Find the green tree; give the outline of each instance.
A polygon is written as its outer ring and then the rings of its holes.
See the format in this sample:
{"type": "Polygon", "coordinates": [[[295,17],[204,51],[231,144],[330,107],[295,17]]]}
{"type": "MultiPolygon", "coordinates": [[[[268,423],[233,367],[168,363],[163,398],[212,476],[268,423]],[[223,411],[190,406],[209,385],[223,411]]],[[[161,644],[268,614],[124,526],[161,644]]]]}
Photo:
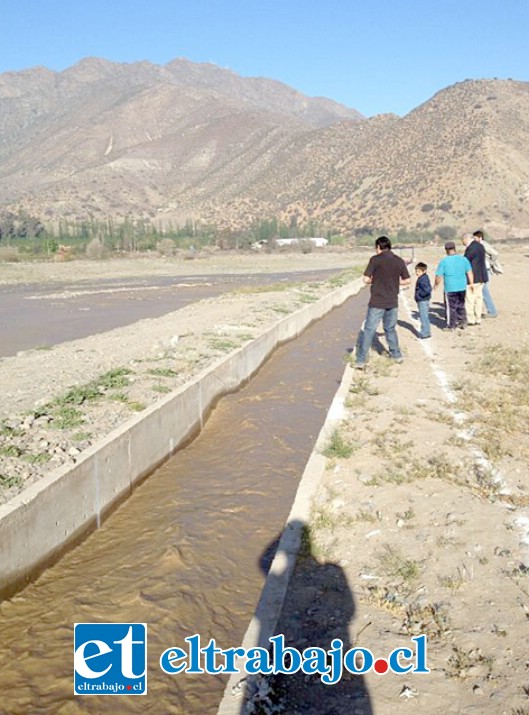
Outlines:
{"type": "Polygon", "coordinates": [[[457,233],[456,229],[452,226],[446,225],[442,225],[435,231],[441,240],[445,241],[452,240],[456,237],[457,233]]]}

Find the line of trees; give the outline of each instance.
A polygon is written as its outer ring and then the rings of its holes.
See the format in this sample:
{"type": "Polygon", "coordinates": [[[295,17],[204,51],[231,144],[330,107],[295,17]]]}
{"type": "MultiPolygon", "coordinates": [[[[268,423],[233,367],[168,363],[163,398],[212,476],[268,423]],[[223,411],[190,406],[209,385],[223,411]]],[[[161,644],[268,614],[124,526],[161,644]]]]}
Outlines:
{"type": "Polygon", "coordinates": [[[222,248],[248,248],[257,241],[279,238],[327,236],[331,238],[331,232],[322,233],[316,223],[311,221],[301,227],[295,219],[286,224],[275,218],[256,221],[246,229],[232,230],[189,220],[182,226],[176,226],[168,222],[161,228],[145,219],[127,218],[119,221],[114,219],[77,221],[63,219],[53,225],[46,226],[38,219],[21,211],[0,214],[0,240],[2,245],[11,245],[32,253],[55,253],[60,245],[67,245],[80,250],[94,239],[99,240],[107,251],[144,251],[156,249],[160,241],[170,238],[178,248],[198,248],[210,245],[216,245],[222,248]]]}
{"type": "MultiPolygon", "coordinates": [[[[330,244],[344,244],[346,239],[329,228],[324,229],[313,219],[301,225],[294,215],[287,224],[276,218],[262,219],[254,222],[247,229],[232,230],[189,220],[182,227],[166,223],[162,229],[145,219],[127,218],[119,221],[114,219],[78,221],[63,219],[54,225],[46,226],[37,218],[23,211],[0,213],[0,245],[17,247],[22,251],[35,254],[53,254],[62,246],[70,246],[73,252],[83,252],[88,244],[95,240],[99,241],[106,252],[131,252],[157,250],[163,239],[170,239],[178,249],[197,249],[207,246],[216,246],[226,249],[230,248],[247,249],[257,241],[268,241],[272,246],[274,238],[308,238],[321,236],[329,239],[330,244]]],[[[446,225],[433,231],[401,229],[393,233],[383,227],[361,226],[353,228],[347,240],[356,245],[372,245],[375,238],[383,234],[390,236],[395,243],[420,243],[453,239],[456,235],[456,228],[446,225]]]]}
{"type": "Polygon", "coordinates": [[[0,215],[0,238],[6,245],[11,241],[18,239],[32,239],[42,237],[46,234],[46,229],[39,219],[31,216],[27,213],[22,211],[17,213],[7,212],[0,215]]]}

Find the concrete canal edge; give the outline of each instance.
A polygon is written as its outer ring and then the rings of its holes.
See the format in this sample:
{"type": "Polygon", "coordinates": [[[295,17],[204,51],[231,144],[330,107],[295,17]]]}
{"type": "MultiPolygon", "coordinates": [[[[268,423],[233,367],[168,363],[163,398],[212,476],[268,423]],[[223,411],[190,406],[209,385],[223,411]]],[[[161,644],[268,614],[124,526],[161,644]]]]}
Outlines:
{"type": "Polygon", "coordinates": [[[108,512],[131,493],[135,484],[151,472],[201,429],[210,410],[223,395],[235,390],[252,376],[278,345],[296,337],[310,324],[343,303],[363,286],[360,278],[329,293],[315,303],[307,305],[279,321],[255,339],[217,361],[190,382],[166,396],[115,430],[83,453],[77,463],[56,469],[0,507],[0,598],[8,597],[25,585],[33,575],[51,563],[68,547],[81,539],[90,530],[99,526],[108,512]]]}
{"type": "MultiPolygon", "coordinates": [[[[326,458],[321,454],[333,431],[343,419],[345,412],[345,403],[352,378],[353,367],[346,365],[340,385],[335,395],[299,483],[295,498],[271,565],[254,615],[251,620],[241,644],[246,650],[256,647],[268,649],[270,645],[269,638],[276,634],[276,627],[280,617],[290,580],[293,574],[301,544],[304,527],[309,527],[313,499],[326,467],[326,458]]],[[[238,674],[231,675],[216,715],[245,715],[253,690],[246,680],[244,671],[238,674]]]]}

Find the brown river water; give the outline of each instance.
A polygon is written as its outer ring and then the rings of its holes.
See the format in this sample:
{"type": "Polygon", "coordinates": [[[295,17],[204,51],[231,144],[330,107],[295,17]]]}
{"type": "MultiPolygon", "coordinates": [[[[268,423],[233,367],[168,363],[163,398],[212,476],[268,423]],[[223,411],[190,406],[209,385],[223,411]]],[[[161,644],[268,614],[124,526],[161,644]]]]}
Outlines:
{"type": "Polygon", "coordinates": [[[199,632],[204,643],[212,636],[220,647],[239,646],[255,607],[265,579],[259,565],[266,548],[282,531],[305,465],[342,376],[345,351],[352,348],[363,316],[365,299],[361,294],[308,328],[299,338],[279,348],[248,384],[219,402],[199,436],[143,482],[105,523],[11,600],[0,603],[0,714],[5,715],[74,715],[78,713],[138,713],[202,715],[215,714],[225,685],[224,677],[211,675],[166,675],[159,667],[159,657],[166,648],[185,645],[184,638],[199,632]],[[148,624],[148,693],[144,696],[73,695],[73,624],[77,622],[144,622],[148,624]]]}
{"type": "Polygon", "coordinates": [[[337,269],[285,273],[172,276],[100,280],[83,280],[80,275],[79,283],[35,285],[28,284],[0,285],[0,357],[12,356],[23,350],[47,347],[114,329],[147,318],[155,318],[180,309],[189,304],[241,288],[284,283],[322,281],[339,272],[337,269]]]}

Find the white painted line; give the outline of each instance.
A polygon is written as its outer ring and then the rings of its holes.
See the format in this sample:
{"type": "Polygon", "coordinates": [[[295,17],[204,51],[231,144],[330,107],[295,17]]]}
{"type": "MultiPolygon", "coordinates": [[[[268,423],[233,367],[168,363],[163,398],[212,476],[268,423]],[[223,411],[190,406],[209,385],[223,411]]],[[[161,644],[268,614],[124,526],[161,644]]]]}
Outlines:
{"type": "MultiPolygon", "coordinates": [[[[470,415],[459,410],[451,409],[451,415],[456,425],[466,424],[466,428],[457,432],[457,436],[467,442],[470,455],[477,469],[489,476],[498,487],[499,494],[508,496],[511,492],[502,479],[500,472],[478,447],[472,443],[478,427],[470,421],[470,415]]],[[[429,359],[430,368],[446,400],[450,405],[458,401],[450,385],[450,381],[444,370],[437,364],[430,346],[422,340],[418,340],[419,344],[429,359]]],[[[521,534],[520,547],[523,554],[524,564],[529,566],[529,517],[526,512],[520,512],[514,521],[521,534]]],[[[408,317],[415,325],[419,326],[419,321],[413,318],[410,303],[407,296],[401,293],[401,298],[408,317]]]]}

